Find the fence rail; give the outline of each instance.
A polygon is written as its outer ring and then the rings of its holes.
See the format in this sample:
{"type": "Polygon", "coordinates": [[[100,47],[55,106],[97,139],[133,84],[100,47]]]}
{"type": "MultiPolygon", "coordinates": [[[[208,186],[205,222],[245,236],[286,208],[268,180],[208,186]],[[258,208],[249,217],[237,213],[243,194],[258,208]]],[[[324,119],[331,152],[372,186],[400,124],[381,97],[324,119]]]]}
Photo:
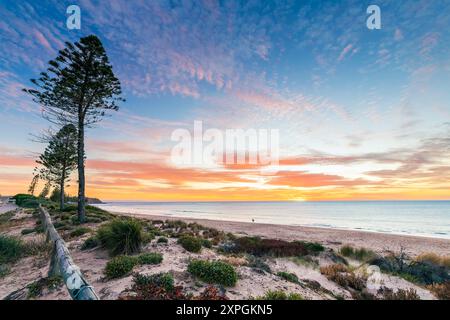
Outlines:
{"type": "Polygon", "coordinates": [[[74,300],[99,300],[99,299],[94,290],[89,284],[80,271],[79,267],[75,265],[72,259],[64,241],[57,232],[51,220],[51,218],[47,210],[40,205],[39,206],[40,216],[47,236],[47,240],[52,242],[53,246],[49,275],[61,275],[69,293],[74,300]]]}

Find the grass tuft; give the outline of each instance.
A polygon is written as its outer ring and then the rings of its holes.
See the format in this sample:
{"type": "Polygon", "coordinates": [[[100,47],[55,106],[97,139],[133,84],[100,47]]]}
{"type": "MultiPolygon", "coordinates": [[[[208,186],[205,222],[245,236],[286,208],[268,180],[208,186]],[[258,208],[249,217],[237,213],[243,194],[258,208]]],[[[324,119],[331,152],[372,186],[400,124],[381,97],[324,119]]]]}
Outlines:
{"type": "Polygon", "coordinates": [[[134,219],[116,219],[100,227],[97,232],[97,237],[102,245],[103,246],[108,249],[111,255],[132,254],[139,251],[143,240],[142,231],[142,226],[140,222],[134,219]]]}

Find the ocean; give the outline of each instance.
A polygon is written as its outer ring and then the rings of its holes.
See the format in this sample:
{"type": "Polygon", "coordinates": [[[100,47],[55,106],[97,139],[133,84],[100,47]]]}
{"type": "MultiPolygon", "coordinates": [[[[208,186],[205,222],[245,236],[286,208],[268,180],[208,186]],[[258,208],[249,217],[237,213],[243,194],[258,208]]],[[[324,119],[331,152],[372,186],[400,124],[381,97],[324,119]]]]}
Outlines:
{"type": "Polygon", "coordinates": [[[122,202],[115,201],[97,205],[98,207],[111,211],[143,214],[148,215],[160,215],[169,217],[192,218],[230,221],[247,222],[264,223],[297,226],[316,227],[386,233],[390,234],[409,235],[450,239],[450,201],[338,201],[316,202],[122,202]]]}

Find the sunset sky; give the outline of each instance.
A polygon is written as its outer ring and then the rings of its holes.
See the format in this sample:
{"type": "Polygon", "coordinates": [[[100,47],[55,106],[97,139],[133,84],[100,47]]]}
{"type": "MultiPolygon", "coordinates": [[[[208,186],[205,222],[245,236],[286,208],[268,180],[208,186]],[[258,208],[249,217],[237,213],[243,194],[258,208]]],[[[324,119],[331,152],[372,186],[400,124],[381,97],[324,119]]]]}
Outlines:
{"type": "MultiPolygon", "coordinates": [[[[95,34],[102,40],[127,100],[119,110],[87,132],[87,195],[107,200],[197,201],[220,200],[329,200],[450,199],[450,1],[409,0],[373,1],[233,1],[202,0],[190,1],[92,1],[32,1],[0,0],[0,194],[7,195],[26,191],[31,180],[36,157],[46,146],[32,141],[32,134],[38,134],[51,125],[41,117],[40,107],[20,90],[31,85],[29,79],[37,77],[64,46],[65,41],[76,41],[83,36],[95,34]],[[204,128],[231,129],[278,129],[280,138],[280,162],[274,172],[262,174],[260,166],[177,166],[171,162],[170,153],[176,142],[171,141],[171,133],[180,127],[192,131],[195,120],[203,121],[204,128]],[[66,26],[66,7],[75,3],[81,7],[81,30],[68,30],[66,26]],[[380,5],[382,26],[379,31],[366,28],[367,9],[370,4],[380,5]]],[[[68,189],[72,196],[76,194],[76,172],[68,189]]]]}

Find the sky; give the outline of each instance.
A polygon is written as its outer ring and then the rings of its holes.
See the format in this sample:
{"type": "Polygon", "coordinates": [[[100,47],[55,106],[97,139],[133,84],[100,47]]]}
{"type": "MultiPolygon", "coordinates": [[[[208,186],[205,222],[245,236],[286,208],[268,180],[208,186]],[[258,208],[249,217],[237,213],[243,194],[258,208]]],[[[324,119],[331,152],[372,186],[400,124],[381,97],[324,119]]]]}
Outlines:
{"type": "MultiPolygon", "coordinates": [[[[27,191],[37,156],[46,147],[32,138],[52,126],[41,116],[41,108],[20,90],[31,87],[30,79],[38,77],[67,41],[72,42],[91,34],[97,35],[104,45],[116,75],[121,81],[125,101],[117,112],[112,112],[86,134],[86,161],[87,195],[107,200],[196,201],[257,201],[387,200],[450,199],[450,1],[408,0],[372,1],[233,1],[202,0],[194,1],[92,1],[22,1],[0,0],[0,194],[8,195],[27,191]],[[177,143],[171,139],[172,132],[180,128],[193,132],[194,121],[202,121],[204,128],[274,130],[279,131],[279,163],[272,170],[264,171],[264,164],[248,165],[178,165],[172,161],[171,152],[177,143]],[[81,29],[68,30],[66,9],[72,3],[81,8],[81,29]],[[368,5],[379,5],[381,16],[381,29],[369,30],[366,25],[368,5]]],[[[77,176],[74,172],[68,191],[75,196],[77,176]]]]}

